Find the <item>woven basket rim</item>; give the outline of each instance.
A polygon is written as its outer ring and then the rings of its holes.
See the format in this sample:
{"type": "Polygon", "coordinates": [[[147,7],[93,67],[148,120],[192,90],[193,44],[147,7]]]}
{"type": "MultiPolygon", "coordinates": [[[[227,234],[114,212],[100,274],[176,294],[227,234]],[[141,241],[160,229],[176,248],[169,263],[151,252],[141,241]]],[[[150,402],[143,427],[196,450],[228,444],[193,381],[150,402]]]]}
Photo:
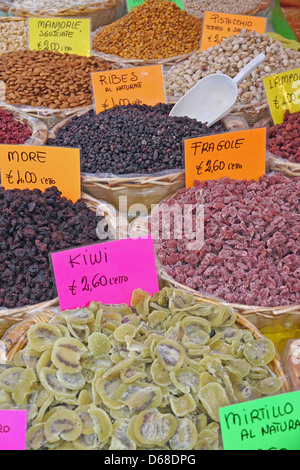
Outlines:
{"type": "MultiPolygon", "coordinates": [[[[6,344],[8,360],[12,360],[15,354],[26,346],[27,342],[27,333],[31,325],[35,323],[44,322],[42,321],[48,322],[55,316],[56,310],[50,307],[50,308],[41,309],[37,312],[33,313],[16,325],[13,325],[4,335],[2,341],[6,344]],[[14,328],[21,330],[21,337],[22,341],[18,341],[14,344],[10,339],[10,335],[13,331],[14,328]],[[22,331],[23,327],[25,327],[25,331],[22,331]]],[[[290,389],[290,385],[281,361],[281,357],[277,351],[276,351],[274,359],[267,365],[271,370],[282,382],[282,391],[290,389]]],[[[238,311],[234,311],[236,318],[235,324],[240,328],[251,331],[255,339],[259,339],[264,338],[264,336],[255,325],[246,318],[241,315],[238,311]]],[[[195,300],[201,303],[202,301],[195,296],[195,300]]]]}

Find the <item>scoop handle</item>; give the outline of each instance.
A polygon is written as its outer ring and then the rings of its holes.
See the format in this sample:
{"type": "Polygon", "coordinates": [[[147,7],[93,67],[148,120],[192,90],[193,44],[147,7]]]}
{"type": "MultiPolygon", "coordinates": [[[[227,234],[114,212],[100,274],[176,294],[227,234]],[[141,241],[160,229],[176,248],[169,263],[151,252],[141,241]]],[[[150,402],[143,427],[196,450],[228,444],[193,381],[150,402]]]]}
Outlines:
{"type": "Polygon", "coordinates": [[[265,60],[265,55],[263,54],[259,54],[246,65],[233,79],[233,80],[236,84],[237,85],[243,80],[254,70],[265,60]]]}

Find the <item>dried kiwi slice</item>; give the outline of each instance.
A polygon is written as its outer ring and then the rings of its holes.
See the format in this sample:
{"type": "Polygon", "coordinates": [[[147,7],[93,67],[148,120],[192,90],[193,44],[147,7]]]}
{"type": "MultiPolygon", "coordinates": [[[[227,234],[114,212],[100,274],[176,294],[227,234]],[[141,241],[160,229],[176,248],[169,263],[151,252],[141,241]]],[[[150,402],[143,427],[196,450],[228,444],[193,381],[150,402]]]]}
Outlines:
{"type": "Polygon", "coordinates": [[[102,409],[98,407],[94,404],[91,404],[88,410],[92,420],[93,424],[93,428],[100,442],[105,442],[110,436],[112,432],[112,423],[110,418],[108,414],[102,409]]]}
{"type": "Polygon", "coordinates": [[[40,380],[45,389],[56,397],[65,398],[70,398],[76,395],[77,392],[67,388],[60,383],[57,378],[57,369],[50,367],[43,367],[40,372],[40,380]]]}
{"type": "Polygon", "coordinates": [[[52,349],[54,342],[59,338],[63,336],[60,330],[57,326],[51,324],[41,323],[38,324],[32,325],[28,332],[27,336],[28,340],[28,347],[32,349],[37,351],[42,352],[49,349],[52,349]]]}
{"type": "Polygon", "coordinates": [[[180,368],[183,362],[185,357],[184,348],[178,343],[172,340],[166,339],[158,342],[155,348],[155,353],[162,363],[164,367],[168,370],[175,370],[180,368]]]}
{"type": "Polygon", "coordinates": [[[44,429],[45,436],[48,442],[53,443],[58,441],[61,439],[67,441],[74,441],[80,437],[82,430],[82,423],[79,416],[75,411],[65,409],[57,411],[45,422],[44,429]]]}
{"type": "Polygon", "coordinates": [[[109,353],[111,349],[111,343],[108,337],[105,335],[99,332],[93,332],[88,338],[88,347],[91,353],[94,357],[98,357],[109,353]]]}
{"type": "Polygon", "coordinates": [[[54,344],[52,352],[51,357],[52,362],[58,369],[68,373],[75,373],[80,371],[81,369],[80,361],[82,353],[87,351],[87,349],[82,342],[75,338],[69,337],[58,339],[54,344]]]}
{"type": "Polygon", "coordinates": [[[79,372],[72,374],[58,370],[56,374],[57,379],[60,384],[68,389],[73,390],[80,390],[84,387],[86,382],[84,377],[82,373],[80,372],[79,372]]]}
{"type": "Polygon", "coordinates": [[[276,353],[275,351],[275,347],[272,341],[267,338],[261,339],[253,339],[247,342],[244,347],[243,353],[248,362],[253,366],[257,367],[261,366],[266,365],[271,362],[274,358],[276,353]]]}
{"type": "Polygon", "coordinates": [[[121,402],[128,406],[131,412],[138,413],[146,409],[150,408],[157,407],[161,404],[162,398],[162,393],[160,388],[152,384],[122,384],[118,389],[116,394],[116,398],[121,402]]]}
{"type": "Polygon", "coordinates": [[[29,428],[26,433],[26,447],[31,450],[38,450],[40,449],[46,444],[47,440],[45,436],[44,429],[44,423],[40,423],[29,428]]]}
{"type": "Polygon", "coordinates": [[[199,394],[199,398],[202,404],[210,418],[219,423],[219,411],[218,411],[220,407],[228,406],[230,403],[226,393],[223,387],[219,383],[215,383],[211,382],[213,383],[209,383],[200,389],[199,394]]]}
{"type": "Polygon", "coordinates": [[[169,442],[172,450],[192,450],[196,444],[198,435],[197,429],[194,423],[190,419],[186,418],[182,418],[178,420],[178,425],[176,430],[169,442]]]}
{"type": "Polygon", "coordinates": [[[146,410],[137,415],[134,424],[134,433],[136,437],[139,442],[145,445],[151,446],[156,445],[164,445],[173,435],[177,428],[177,423],[176,419],[171,413],[165,414],[160,413],[156,408],[152,408],[154,409],[146,410]]]}

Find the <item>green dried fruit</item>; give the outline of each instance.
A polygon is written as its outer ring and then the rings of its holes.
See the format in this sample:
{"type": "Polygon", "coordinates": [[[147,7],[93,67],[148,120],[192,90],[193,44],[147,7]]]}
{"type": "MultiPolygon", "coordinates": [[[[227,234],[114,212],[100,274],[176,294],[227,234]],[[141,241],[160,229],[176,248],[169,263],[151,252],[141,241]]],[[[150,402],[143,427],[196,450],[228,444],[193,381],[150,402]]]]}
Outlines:
{"type": "Polygon", "coordinates": [[[195,447],[197,440],[198,435],[197,428],[191,420],[187,418],[183,418],[178,420],[177,428],[170,440],[170,446],[172,450],[191,450],[195,447]]]}
{"type": "Polygon", "coordinates": [[[245,345],[243,352],[245,357],[252,366],[261,366],[266,365],[274,359],[276,351],[275,352],[275,347],[272,341],[266,338],[262,339],[252,339],[248,341],[245,345]]]}
{"type": "Polygon", "coordinates": [[[154,408],[155,409],[146,410],[137,415],[134,424],[134,433],[139,442],[145,445],[164,445],[173,435],[177,427],[177,422],[175,418],[172,414],[161,414],[158,410],[154,408]]]}
{"type": "Polygon", "coordinates": [[[27,335],[28,341],[28,348],[32,348],[32,349],[37,351],[42,352],[49,349],[52,349],[54,342],[59,338],[63,336],[59,328],[54,325],[43,323],[39,323],[32,326],[29,330],[27,335]]]}
{"type": "Polygon", "coordinates": [[[82,353],[87,351],[87,348],[79,340],[75,338],[68,337],[58,339],[54,344],[51,356],[52,363],[60,370],[64,372],[71,373],[75,373],[81,371],[81,366],[80,362],[82,353]]]}
{"type": "Polygon", "coordinates": [[[48,442],[53,443],[58,441],[61,439],[65,441],[74,441],[80,437],[82,429],[82,423],[78,414],[74,411],[65,409],[54,412],[52,416],[47,419],[44,426],[44,430],[45,436],[48,442]]]}

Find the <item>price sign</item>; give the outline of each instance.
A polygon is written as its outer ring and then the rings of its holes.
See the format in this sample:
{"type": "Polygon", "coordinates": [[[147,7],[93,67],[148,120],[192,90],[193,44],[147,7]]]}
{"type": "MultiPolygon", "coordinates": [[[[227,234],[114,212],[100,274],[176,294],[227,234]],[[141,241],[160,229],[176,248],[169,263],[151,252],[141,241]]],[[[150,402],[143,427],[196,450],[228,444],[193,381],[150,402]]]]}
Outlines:
{"type": "Polygon", "coordinates": [[[146,104],[152,106],[158,103],[166,103],[166,97],[162,65],[153,65],[149,66],[140,67],[110,71],[98,72],[91,73],[95,110],[97,114],[105,110],[118,105],[139,104],[146,104]]]}
{"type": "Polygon", "coordinates": [[[291,70],[263,78],[265,90],[267,95],[268,103],[273,121],[275,125],[283,123],[284,115],[287,110],[291,113],[300,111],[300,68],[291,70]]]}
{"type": "Polygon", "coordinates": [[[56,186],[62,193],[62,195],[75,202],[80,198],[81,194],[80,167],[80,149],[44,146],[14,145],[1,144],[0,147],[0,161],[1,183],[5,189],[39,189],[42,191],[52,186],[56,186]]]}
{"type": "Polygon", "coordinates": [[[184,143],[185,159],[186,187],[192,187],[195,180],[203,180],[219,179],[225,176],[236,179],[257,179],[265,173],[266,137],[266,128],[259,128],[213,135],[211,136],[202,136],[198,138],[186,139],[184,143]]]}
{"type": "MultiPolygon", "coordinates": [[[[131,9],[142,4],[146,0],[127,0],[127,4],[128,10],[129,11],[133,10],[131,9]]],[[[172,1],[182,10],[184,10],[183,0],[164,0],[167,1],[172,1]]]]}
{"type": "Polygon", "coordinates": [[[92,301],[100,301],[104,303],[125,303],[129,305],[133,290],[139,288],[152,294],[159,290],[153,241],[151,238],[141,238],[137,239],[126,239],[97,244],[59,252],[52,253],[51,258],[61,310],[78,308],[87,306],[92,301]],[[145,275],[145,266],[147,266],[147,272],[145,275]]]}
{"type": "Polygon", "coordinates": [[[224,450],[300,450],[300,391],[293,392],[282,394],[224,407],[219,409],[220,421],[224,450]]]}
{"type": "Polygon", "coordinates": [[[91,54],[91,20],[88,18],[81,19],[69,18],[29,18],[29,28],[30,50],[43,50],[56,51],[62,53],[76,54],[89,57],[91,54]]]}
{"type": "Polygon", "coordinates": [[[266,18],[232,14],[215,12],[205,12],[202,34],[201,45],[201,52],[220,43],[227,37],[238,35],[242,29],[246,29],[248,32],[253,30],[261,34],[265,34],[266,22],[266,18]]]}
{"type": "Polygon", "coordinates": [[[20,450],[24,451],[26,447],[26,438],[27,416],[27,410],[11,410],[0,410],[0,450],[20,450]]]}

